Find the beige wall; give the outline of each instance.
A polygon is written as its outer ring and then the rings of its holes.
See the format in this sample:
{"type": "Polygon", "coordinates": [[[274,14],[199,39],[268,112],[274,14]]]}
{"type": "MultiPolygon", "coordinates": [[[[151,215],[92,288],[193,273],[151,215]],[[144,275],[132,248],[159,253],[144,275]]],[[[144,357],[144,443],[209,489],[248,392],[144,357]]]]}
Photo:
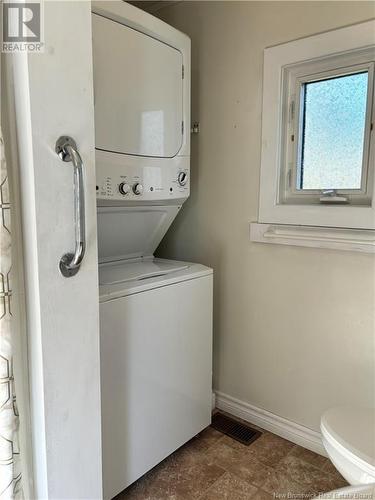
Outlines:
{"type": "Polygon", "coordinates": [[[259,187],[263,48],[269,46],[375,17],[375,3],[365,2],[214,2],[184,2],[162,10],[159,16],[192,38],[192,118],[201,121],[201,134],[192,137],[192,194],[158,251],[163,256],[202,262],[215,269],[214,335],[214,388],[232,396],[317,430],[321,414],[326,408],[340,404],[375,405],[374,257],[357,253],[258,244],[249,242],[249,222],[257,219],[259,187]]]}

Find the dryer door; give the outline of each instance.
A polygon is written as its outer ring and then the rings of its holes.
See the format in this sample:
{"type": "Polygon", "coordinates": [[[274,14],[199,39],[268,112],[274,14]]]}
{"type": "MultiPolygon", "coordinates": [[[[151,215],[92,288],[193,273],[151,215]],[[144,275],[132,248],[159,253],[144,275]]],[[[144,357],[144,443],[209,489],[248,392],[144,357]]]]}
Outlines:
{"type": "Polygon", "coordinates": [[[181,52],[153,38],[117,22],[93,13],[92,17],[95,111],[96,148],[108,151],[148,157],[174,157],[182,146],[182,101],[183,97],[182,80],[182,56],[181,52]]]}

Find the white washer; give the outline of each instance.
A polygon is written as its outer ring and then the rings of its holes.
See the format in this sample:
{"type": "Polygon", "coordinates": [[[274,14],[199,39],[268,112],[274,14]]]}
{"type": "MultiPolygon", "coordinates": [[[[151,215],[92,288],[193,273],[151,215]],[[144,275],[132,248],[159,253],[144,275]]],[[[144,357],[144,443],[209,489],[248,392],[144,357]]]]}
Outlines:
{"type": "Polygon", "coordinates": [[[103,264],[100,268],[100,311],[103,474],[104,497],[109,500],[206,427],[211,422],[212,368],[212,271],[206,266],[151,258],[130,263],[103,264]]]}
{"type": "Polygon", "coordinates": [[[100,325],[103,473],[103,495],[105,499],[111,499],[178,448],[210,424],[212,393],[212,299],[213,277],[212,270],[204,265],[154,258],[152,254],[175,216],[176,207],[144,207],[136,209],[127,207],[98,207],[98,245],[99,261],[100,325]]]}

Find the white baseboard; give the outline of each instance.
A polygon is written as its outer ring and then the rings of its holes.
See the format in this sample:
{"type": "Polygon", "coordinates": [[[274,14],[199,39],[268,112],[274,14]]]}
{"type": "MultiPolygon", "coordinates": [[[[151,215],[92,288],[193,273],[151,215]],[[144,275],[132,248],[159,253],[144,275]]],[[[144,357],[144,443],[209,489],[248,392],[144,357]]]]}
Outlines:
{"type": "Polygon", "coordinates": [[[217,408],[271,432],[312,451],[324,456],[328,456],[323,446],[320,433],[311,429],[265,410],[227,395],[220,392],[216,392],[216,406],[217,408]]]}

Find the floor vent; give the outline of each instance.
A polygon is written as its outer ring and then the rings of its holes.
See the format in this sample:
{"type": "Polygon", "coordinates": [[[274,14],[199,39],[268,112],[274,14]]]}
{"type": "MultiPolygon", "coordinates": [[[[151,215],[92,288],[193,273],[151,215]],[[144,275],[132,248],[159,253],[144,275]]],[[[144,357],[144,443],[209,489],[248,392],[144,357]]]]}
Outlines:
{"type": "Polygon", "coordinates": [[[245,445],[248,445],[257,439],[262,433],[252,428],[246,424],[239,422],[227,416],[220,413],[216,413],[212,418],[211,427],[223,433],[240,442],[245,445]]]}

